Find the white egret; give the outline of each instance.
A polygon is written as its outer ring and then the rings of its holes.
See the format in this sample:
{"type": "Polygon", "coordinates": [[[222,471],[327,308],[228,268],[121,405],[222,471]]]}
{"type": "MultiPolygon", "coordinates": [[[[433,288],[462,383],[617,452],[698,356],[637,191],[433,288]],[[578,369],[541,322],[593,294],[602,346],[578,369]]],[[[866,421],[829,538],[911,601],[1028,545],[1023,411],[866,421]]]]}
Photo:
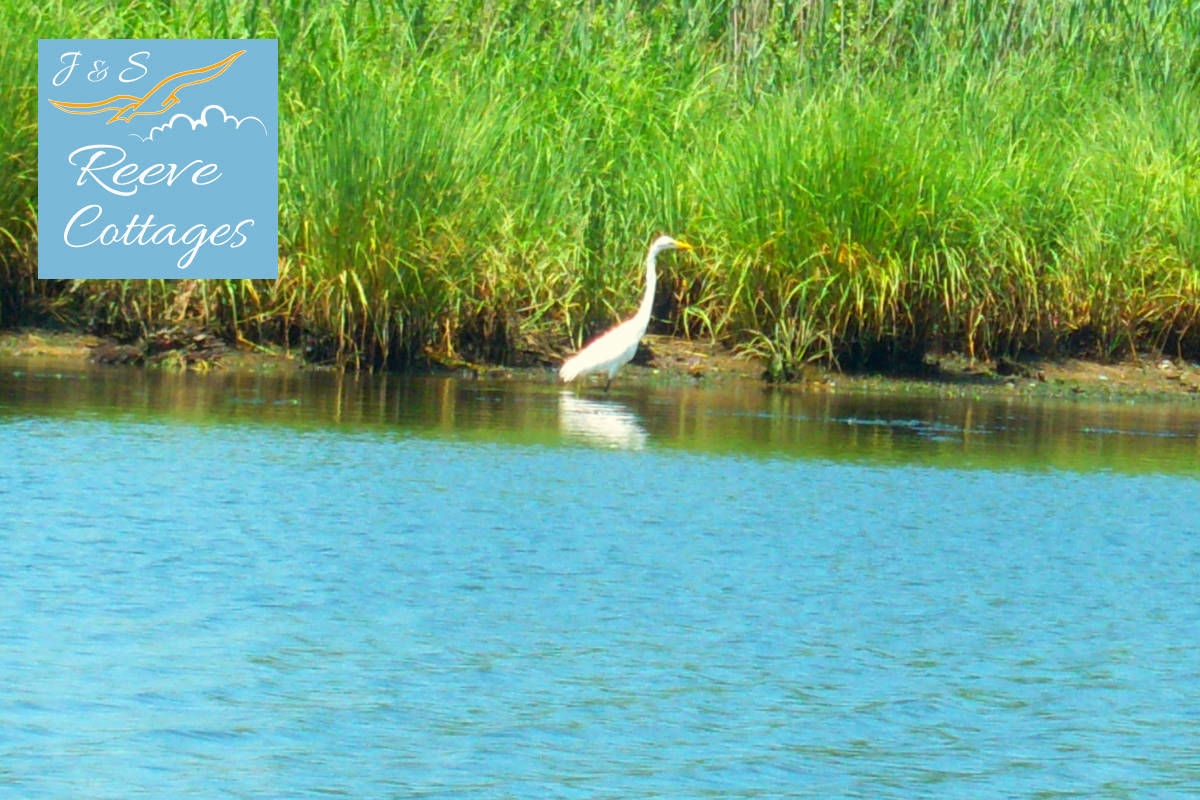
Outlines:
{"type": "Polygon", "coordinates": [[[659,253],[665,250],[675,249],[692,250],[692,246],[665,235],[657,238],[650,246],[645,263],[646,272],[644,297],[634,316],[620,323],[597,338],[564,362],[559,371],[559,377],[564,383],[591,373],[607,373],[606,392],[620,367],[632,359],[649,323],[656,287],[656,260],[659,253]]]}

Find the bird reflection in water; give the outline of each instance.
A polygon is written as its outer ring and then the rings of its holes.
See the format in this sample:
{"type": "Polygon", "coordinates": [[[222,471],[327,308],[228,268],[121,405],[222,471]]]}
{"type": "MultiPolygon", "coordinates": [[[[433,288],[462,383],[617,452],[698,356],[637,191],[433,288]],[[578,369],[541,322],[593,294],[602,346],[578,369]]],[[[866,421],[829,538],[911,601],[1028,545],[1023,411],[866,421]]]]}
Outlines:
{"type": "Polygon", "coordinates": [[[637,416],[628,406],[614,400],[588,400],[565,390],[560,393],[559,416],[560,429],[565,437],[590,444],[620,449],[643,449],[649,437],[637,416]]]}

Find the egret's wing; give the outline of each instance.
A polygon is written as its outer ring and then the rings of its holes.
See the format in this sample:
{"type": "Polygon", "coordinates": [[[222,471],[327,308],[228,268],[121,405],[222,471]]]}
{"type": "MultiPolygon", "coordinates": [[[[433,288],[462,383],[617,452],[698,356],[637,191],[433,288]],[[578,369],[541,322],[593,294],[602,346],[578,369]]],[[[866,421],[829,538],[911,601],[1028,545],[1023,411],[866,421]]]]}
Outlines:
{"type": "MultiPolygon", "coordinates": [[[[608,370],[611,364],[618,361],[629,350],[631,337],[638,333],[630,320],[626,320],[593,340],[576,354],[564,362],[559,374],[564,381],[569,381],[581,375],[608,370]]],[[[633,340],[632,344],[636,348],[637,341],[633,340]]],[[[618,364],[625,362],[621,359],[618,364]]]]}

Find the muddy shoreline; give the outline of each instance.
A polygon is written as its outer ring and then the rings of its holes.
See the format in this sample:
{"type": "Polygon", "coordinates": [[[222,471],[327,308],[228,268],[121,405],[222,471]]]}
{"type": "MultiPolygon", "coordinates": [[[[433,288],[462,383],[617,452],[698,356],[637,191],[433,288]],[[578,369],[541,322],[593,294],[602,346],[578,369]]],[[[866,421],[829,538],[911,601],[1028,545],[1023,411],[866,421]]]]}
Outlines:
{"type": "MultiPolygon", "coordinates": [[[[865,392],[937,397],[1008,396],[1124,401],[1171,401],[1200,404],[1200,364],[1152,354],[1106,364],[1082,359],[972,360],[958,353],[929,358],[919,374],[850,373],[812,367],[797,381],[777,387],[785,391],[838,392],[865,392]]],[[[298,352],[242,342],[228,342],[200,329],[185,326],[155,333],[133,344],[88,334],[32,328],[0,331],[0,363],[23,363],[45,368],[71,369],[127,364],[150,368],[199,371],[224,370],[277,374],[331,368],[306,362],[298,352]]],[[[735,383],[765,387],[764,366],[755,358],[743,356],[711,343],[649,335],[632,364],[623,369],[618,381],[666,385],[726,386],[735,383]]],[[[421,373],[505,380],[554,381],[553,367],[499,367],[443,358],[433,360],[421,373]]]]}

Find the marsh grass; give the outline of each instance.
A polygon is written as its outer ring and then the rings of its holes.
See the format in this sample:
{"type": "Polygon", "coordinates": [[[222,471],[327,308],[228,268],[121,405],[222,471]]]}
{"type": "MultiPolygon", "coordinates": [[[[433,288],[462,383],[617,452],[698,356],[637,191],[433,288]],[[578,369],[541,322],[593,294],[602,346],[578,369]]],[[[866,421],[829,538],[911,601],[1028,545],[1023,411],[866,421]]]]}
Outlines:
{"type": "Polygon", "coordinates": [[[402,367],[434,354],[494,361],[517,361],[531,338],[572,346],[631,311],[639,294],[641,252],[653,233],[669,230],[701,244],[698,256],[667,261],[657,327],[676,333],[716,338],[765,357],[775,375],[786,378],[808,361],[893,366],[918,360],[931,349],[960,349],[975,355],[1081,352],[1108,357],[1151,348],[1200,356],[1200,3],[954,0],[933,5],[822,0],[644,4],[619,1],[579,8],[554,2],[282,3],[53,3],[34,13],[9,0],[0,6],[0,24],[40,36],[272,36],[280,38],[280,259],[278,281],[36,281],[34,36],[0,41],[1,97],[13,111],[0,178],[0,324],[47,315],[102,331],[131,332],[191,316],[239,337],[303,346],[311,356],[349,365],[402,367]]]}

